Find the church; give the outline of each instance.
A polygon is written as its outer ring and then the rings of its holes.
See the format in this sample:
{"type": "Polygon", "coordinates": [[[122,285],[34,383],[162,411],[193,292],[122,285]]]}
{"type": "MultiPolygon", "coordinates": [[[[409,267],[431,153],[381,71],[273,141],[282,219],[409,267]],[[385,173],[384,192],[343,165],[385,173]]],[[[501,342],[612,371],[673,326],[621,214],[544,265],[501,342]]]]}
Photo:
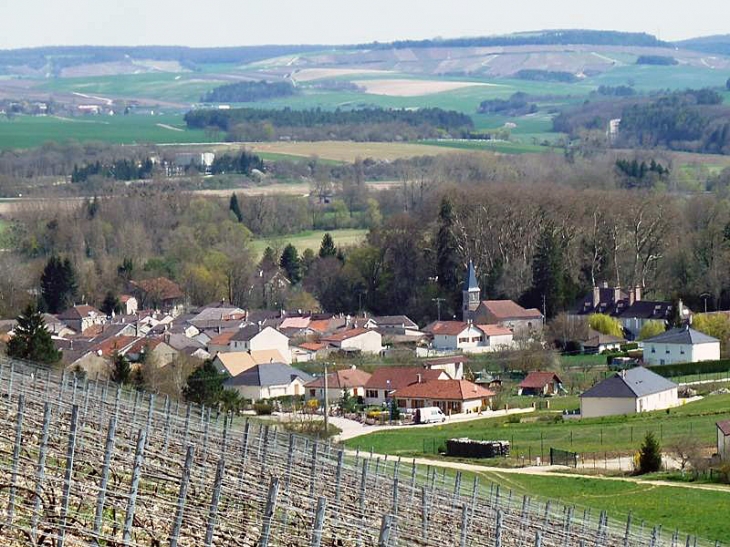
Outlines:
{"type": "Polygon", "coordinates": [[[462,321],[478,325],[497,325],[507,328],[513,332],[516,337],[532,337],[541,335],[545,318],[538,309],[526,309],[511,300],[481,300],[481,291],[477,281],[476,269],[470,259],[462,291],[462,321]]]}

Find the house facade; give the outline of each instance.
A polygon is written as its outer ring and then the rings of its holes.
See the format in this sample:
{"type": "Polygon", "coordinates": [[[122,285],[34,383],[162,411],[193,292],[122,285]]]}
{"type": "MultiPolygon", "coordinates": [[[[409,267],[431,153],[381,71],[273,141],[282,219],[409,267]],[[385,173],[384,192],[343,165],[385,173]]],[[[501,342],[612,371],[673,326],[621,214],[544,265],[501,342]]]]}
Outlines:
{"type": "Polygon", "coordinates": [[[717,432],[717,453],[723,461],[730,461],[730,420],[716,422],[717,432]]]}
{"type": "Polygon", "coordinates": [[[452,378],[443,370],[426,368],[421,366],[401,367],[384,366],[376,369],[373,373],[365,386],[365,405],[381,405],[391,400],[393,396],[393,392],[413,384],[437,380],[446,380],[452,378]]]}
{"type": "Polygon", "coordinates": [[[476,325],[469,322],[449,321],[437,321],[426,327],[425,331],[433,337],[433,348],[439,351],[461,351],[467,353],[479,353],[511,348],[513,344],[513,333],[510,329],[497,325],[476,325]]]}
{"type": "Polygon", "coordinates": [[[224,385],[228,388],[236,390],[243,398],[255,401],[287,396],[304,396],[306,383],[312,380],[311,376],[284,363],[268,363],[256,365],[227,380],[224,385]]]}
{"type": "Polygon", "coordinates": [[[382,350],[382,336],[378,331],[361,328],[354,328],[342,330],[328,336],[322,338],[321,342],[327,344],[328,348],[349,352],[359,352],[365,354],[379,355],[382,350]]]}
{"type": "Polygon", "coordinates": [[[684,363],[716,360],[720,360],[720,341],[687,326],[672,329],[644,341],[643,354],[643,359],[646,364],[653,365],[667,365],[677,363],[684,363]]]}
{"type": "Polygon", "coordinates": [[[643,367],[636,367],[619,373],[600,382],[582,394],[580,398],[581,418],[587,418],[638,413],[665,409],[673,407],[679,404],[676,384],[654,373],[643,367]]]}
{"type": "Polygon", "coordinates": [[[398,407],[404,409],[415,409],[434,406],[440,408],[445,415],[479,413],[484,409],[490,407],[494,392],[466,380],[438,380],[412,384],[396,391],[392,396],[396,398],[398,407]]]}
{"type": "MultiPolygon", "coordinates": [[[[365,387],[371,376],[370,374],[353,366],[349,368],[336,371],[328,374],[326,383],[328,400],[335,401],[341,399],[344,391],[351,397],[364,400],[365,394],[365,387]]],[[[323,400],[325,392],[325,378],[323,376],[311,381],[306,384],[306,395],[308,399],[312,399],[323,400]]]]}
{"type": "Polygon", "coordinates": [[[272,327],[267,327],[261,328],[257,325],[249,325],[240,329],[233,334],[229,341],[229,351],[252,351],[275,350],[279,352],[284,358],[284,363],[291,364],[291,353],[289,347],[289,338],[272,327]]]}

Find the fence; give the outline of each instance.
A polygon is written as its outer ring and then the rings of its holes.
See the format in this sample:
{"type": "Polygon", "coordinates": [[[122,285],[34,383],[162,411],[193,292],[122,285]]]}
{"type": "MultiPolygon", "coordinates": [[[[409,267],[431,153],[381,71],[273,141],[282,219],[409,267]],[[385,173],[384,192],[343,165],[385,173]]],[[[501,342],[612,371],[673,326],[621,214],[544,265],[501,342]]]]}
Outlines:
{"type": "Polygon", "coordinates": [[[604,511],[600,515],[514,495],[495,486],[465,480],[461,473],[449,476],[442,470],[359,454],[350,456],[331,444],[280,432],[269,426],[246,422],[237,426],[227,417],[215,418],[210,410],[137,391],[123,391],[110,383],[87,382],[6,360],[0,360],[0,505],[4,510],[0,539],[2,546],[156,546],[324,546],[363,547],[469,545],[569,547],[649,546],[676,547],[680,538],[632,521],[610,521],[604,511]]]}
{"type": "Polygon", "coordinates": [[[578,454],[574,452],[567,451],[550,447],[550,465],[560,465],[573,467],[577,467],[578,461],[578,454]]]}

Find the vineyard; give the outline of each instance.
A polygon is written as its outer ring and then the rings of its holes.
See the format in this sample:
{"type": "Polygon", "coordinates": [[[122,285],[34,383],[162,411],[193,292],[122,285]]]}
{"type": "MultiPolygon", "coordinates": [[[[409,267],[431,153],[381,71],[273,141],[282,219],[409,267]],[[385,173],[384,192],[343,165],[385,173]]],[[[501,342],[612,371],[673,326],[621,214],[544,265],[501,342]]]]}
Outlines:
{"type": "Polygon", "coordinates": [[[630,521],[610,521],[605,513],[593,515],[585,511],[517,496],[493,486],[397,460],[383,460],[364,454],[345,453],[339,446],[290,434],[250,421],[232,420],[211,410],[138,391],[120,390],[114,383],[87,381],[71,375],[60,375],[16,361],[1,360],[0,369],[0,543],[4,546],[256,546],[368,547],[405,546],[633,547],[710,546],[698,540],[630,521]]]}

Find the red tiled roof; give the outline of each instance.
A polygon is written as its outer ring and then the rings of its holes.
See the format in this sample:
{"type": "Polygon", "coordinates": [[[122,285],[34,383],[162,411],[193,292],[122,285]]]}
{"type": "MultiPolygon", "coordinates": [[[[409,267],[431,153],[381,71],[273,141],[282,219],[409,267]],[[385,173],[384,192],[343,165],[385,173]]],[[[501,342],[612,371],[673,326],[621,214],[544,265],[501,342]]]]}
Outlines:
{"type": "Polygon", "coordinates": [[[231,338],[237,333],[237,330],[232,330],[230,331],[223,332],[213,337],[208,343],[208,345],[218,345],[227,346],[230,342],[231,338]]]}
{"type": "Polygon", "coordinates": [[[92,306],[88,305],[77,305],[63,311],[62,313],[58,315],[58,319],[77,319],[85,317],[89,317],[93,315],[106,316],[102,312],[92,306]]]}
{"type": "Polygon", "coordinates": [[[183,298],[184,296],[183,292],[177,284],[169,279],[164,277],[158,277],[139,281],[133,283],[148,295],[161,300],[170,300],[183,298]]]}
{"type": "Polygon", "coordinates": [[[421,382],[426,382],[438,379],[445,371],[438,369],[429,369],[417,366],[411,367],[398,367],[384,366],[376,369],[371,376],[365,387],[368,389],[386,389],[397,390],[418,382],[421,376],[421,382]]]}
{"type": "Polygon", "coordinates": [[[396,391],[395,396],[398,398],[421,399],[444,400],[456,400],[461,401],[487,398],[493,396],[494,392],[476,384],[465,380],[435,380],[422,383],[413,384],[396,391]]]}
{"type": "Polygon", "coordinates": [[[137,354],[141,353],[143,351],[152,351],[159,345],[164,341],[158,338],[143,338],[136,341],[128,350],[130,353],[137,354]]]}
{"type": "Polygon", "coordinates": [[[555,373],[542,371],[534,371],[529,373],[527,377],[519,384],[520,387],[525,388],[536,388],[534,389],[542,388],[551,382],[555,379],[560,383],[560,380],[555,373]]]}
{"type": "Polygon", "coordinates": [[[101,355],[107,357],[111,356],[114,352],[121,352],[137,339],[133,336],[116,336],[103,341],[96,345],[91,347],[90,350],[94,352],[101,352],[101,355]]]}
{"type": "Polygon", "coordinates": [[[717,426],[720,430],[725,436],[730,436],[730,420],[725,420],[727,421],[723,421],[717,422],[717,426]]]}
{"type": "Polygon", "coordinates": [[[355,329],[350,329],[336,332],[326,337],[322,337],[322,341],[329,342],[338,342],[358,336],[365,333],[372,332],[367,329],[361,328],[353,328],[355,329]]]}
{"type": "MultiPolygon", "coordinates": [[[[340,388],[363,387],[366,385],[371,376],[370,374],[361,370],[349,368],[336,371],[327,375],[327,381],[328,389],[340,388]]],[[[324,387],[324,377],[320,377],[305,385],[307,387],[324,387]]]]}
{"type": "Polygon", "coordinates": [[[507,328],[496,325],[476,325],[478,329],[482,331],[487,337],[496,336],[502,336],[509,335],[513,334],[511,330],[507,328]]]}
{"type": "Polygon", "coordinates": [[[435,335],[449,335],[454,336],[459,334],[465,330],[468,326],[467,323],[458,321],[437,321],[427,326],[425,330],[435,335]]]}
{"type": "Polygon", "coordinates": [[[321,333],[325,333],[329,332],[331,322],[328,318],[323,320],[313,320],[309,322],[308,328],[316,332],[321,333]]]}
{"type": "Polygon", "coordinates": [[[501,320],[510,319],[528,319],[532,318],[536,319],[542,316],[538,309],[526,309],[511,300],[488,300],[481,303],[486,307],[492,315],[501,320]]]}
{"type": "Polygon", "coordinates": [[[299,344],[299,347],[310,351],[318,351],[325,348],[327,346],[326,345],[322,343],[312,342],[306,342],[299,344]]]}

